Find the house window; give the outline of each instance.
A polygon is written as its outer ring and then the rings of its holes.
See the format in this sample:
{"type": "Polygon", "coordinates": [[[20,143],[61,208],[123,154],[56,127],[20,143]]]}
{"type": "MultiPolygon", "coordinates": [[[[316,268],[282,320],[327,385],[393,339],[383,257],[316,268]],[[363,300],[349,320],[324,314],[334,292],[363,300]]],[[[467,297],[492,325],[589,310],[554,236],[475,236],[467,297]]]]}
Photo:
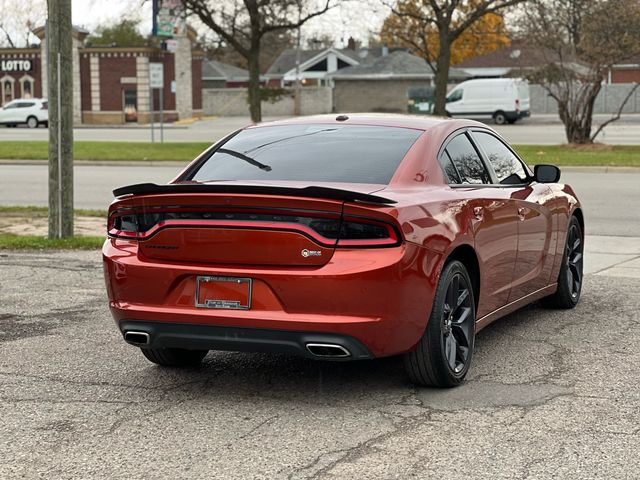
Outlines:
{"type": "Polygon", "coordinates": [[[13,87],[14,82],[13,78],[6,76],[1,80],[0,79],[0,84],[2,88],[2,96],[1,100],[3,105],[13,100],[14,96],[14,85],[13,87]]]}
{"type": "Polygon", "coordinates": [[[136,122],[138,118],[137,117],[137,90],[124,90],[124,106],[125,122],[136,122]]]}
{"type": "Polygon", "coordinates": [[[34,80],[31,76],[25,75],[20,78],[21,90],[21,98],[27,99],[29,98],[33,98],[34,94],[34,80]]]}
{"type": "Polygon", "coordinates": [[[327,65],[327,59],[325,59],[313,65],[305,70],[306,71],[313,71],[326,72],[328,68],[327,65]]]}

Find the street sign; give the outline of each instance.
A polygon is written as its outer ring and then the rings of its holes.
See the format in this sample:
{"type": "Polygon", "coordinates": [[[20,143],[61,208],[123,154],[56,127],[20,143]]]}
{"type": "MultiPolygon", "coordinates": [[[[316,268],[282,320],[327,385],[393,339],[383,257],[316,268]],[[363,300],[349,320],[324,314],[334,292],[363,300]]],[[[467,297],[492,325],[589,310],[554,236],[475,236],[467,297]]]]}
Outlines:
{"type": "Polygon", "coordinates": [[[153,0],[153,26],[152,28],[153,36],[169,38],[182,37],[186,35],[186,19],[185,10],[181,0],[153,0]]]}
{"type": "Polygon", "coordinates": [[[178,41],[173,39],[168,39],[164,41],[166,45],[166,50],[171,53],[175,53],[177,51],[178,45],[178,41]]]}
{"type": "Polygon", "coordinates": [[[163,88],[164,84],[163,63],[149,63],[149,77],[150,75],[149,84],[150,88],[154,89],[155,88],[163,88]]]}

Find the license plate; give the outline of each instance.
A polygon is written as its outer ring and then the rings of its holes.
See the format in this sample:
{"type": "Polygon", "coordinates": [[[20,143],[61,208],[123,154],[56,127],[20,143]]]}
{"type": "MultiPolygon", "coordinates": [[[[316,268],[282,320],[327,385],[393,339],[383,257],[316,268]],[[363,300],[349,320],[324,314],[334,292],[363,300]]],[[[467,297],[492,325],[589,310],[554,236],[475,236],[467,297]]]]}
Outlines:
{"type": "Polygon", "coordinates": [[[195,306],[199,308],[226,309],[234,309],[247,310],[251,308],[252,285],[252,278],[227,277],[221,276],[197,276],[196,283],[196,293],[195,306]]]}

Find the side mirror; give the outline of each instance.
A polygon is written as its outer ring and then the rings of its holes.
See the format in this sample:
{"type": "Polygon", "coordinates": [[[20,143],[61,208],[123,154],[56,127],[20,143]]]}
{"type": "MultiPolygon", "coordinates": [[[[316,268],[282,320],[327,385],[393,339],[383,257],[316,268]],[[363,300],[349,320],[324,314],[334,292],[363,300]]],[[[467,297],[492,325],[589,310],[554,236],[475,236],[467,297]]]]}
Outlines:
{"type": "Polygon", "coordinates": [[[534,176],[536,181],[540,183],[555,183],[559,181],[561,176],[561,172],[559,168],[553,165],[542,164],[540,165],[534,165],[534,176]]]}

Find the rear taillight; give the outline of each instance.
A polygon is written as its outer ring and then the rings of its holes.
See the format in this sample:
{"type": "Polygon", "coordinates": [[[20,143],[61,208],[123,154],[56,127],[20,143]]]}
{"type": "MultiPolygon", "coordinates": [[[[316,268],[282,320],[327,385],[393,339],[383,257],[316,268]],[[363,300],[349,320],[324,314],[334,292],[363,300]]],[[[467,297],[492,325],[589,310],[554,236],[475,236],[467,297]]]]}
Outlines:
{"type": "Polygon", "coordinates": [[[249,210],[245,208],[177,207],[155,207],[142,210],[132,209],[114,211],[110,213],[107,228],[109,237],[146,240],[163,228],[192,227],[227,228],[292,231],[303,234],[320,245],[327,247],[381,247],[394,246],[400,244],[400,236],[392,225],[368,218],[348,217],[341,219],[339,214],[328,212],[298,212],[287,210],[249,210]]]}
{"type": "Polygon", "coordinates": [[[45,102],[41,105],[41,110],[48,110],[48,104],[49,103],[45,102]]]}
{"type": "Polygon", "coordinates": [[[515,108],[516,112],[519,112],[520,110],[520,101],[521,100],[517,99],[515,101],[515,108]]]}
{"type": "Polygon", "coordinates": [[[342,222],[337,247],[362,247],[385,246],[393,246],[399,244],[399,237],[395,229],[392,225],[382,222],[366,219],[358,219],[346,217],[342,222]]]}

